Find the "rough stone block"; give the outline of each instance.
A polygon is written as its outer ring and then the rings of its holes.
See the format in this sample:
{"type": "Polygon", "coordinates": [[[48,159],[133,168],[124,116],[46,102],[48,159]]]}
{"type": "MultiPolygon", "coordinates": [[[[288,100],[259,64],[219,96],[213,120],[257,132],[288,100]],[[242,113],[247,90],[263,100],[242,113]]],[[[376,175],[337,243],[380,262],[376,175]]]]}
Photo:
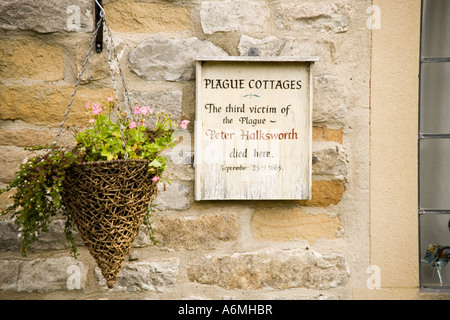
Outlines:
{"type": "Polygon", "coordinates": [[[47,44],[39,39],[29,38],[18,39],[18,40],[0,39],[0,78],[4,80],[9,79],[27,79],[47,81],[55,81],[64,79],[64,70],[63,51],[59,46],[47,44]]]}
{"type": "Polygon", "coordinates": [[[0,260],[0,270],[3,270],[0,274],[0,290],[13,290],[19,292],[31,293],[36,292],[41,293],[45,293],[63,290],[63,291],[74,290],[84,290],[86,286],[88,267],[80,261],[69,257],[62,257],[60,258],[38,259],[29,261],[21,260],[0,260]]]}
{"type": "MultiPolygon", "coordinates": [[[[122,70],[124,67],[121,62],[126,45],[122,39],[116,36],[112,37],[112,38],[107,35],[104,35],[103,43],[104,47],[102,53],[97,53],[94,48],[90,53],[89,59],[83,72],[80,79],[80,83],[84,84],[95,81],[106,79],[111,84],[111,72],[113,72],[118,89],[122,86],[117,59],[119,59],[120,67],[122,70]],[[108,58],[108,46],[111,50],[111,56],[108,58]],[[109,62],[108,59],[112,61],[109,62]]],[[[81,71],[91,40],[92,39],[88,38],[76,41],[76,64],[77,70],[76,75],[78,76],[81,71]]]]}
{"type": "Polygon", "coordinates": [[[86,287],[88,267],[80,261],[69,257],[60,258],[38,259],[31,261],[24,261],[22,262],[18,280],[18,292],[40,292],[42,293],[60,290],[70,290],[75,289],[82,290],[86,287]]]}
{"type": "Polygon", "coordinates": [[[184,248],[189,250],[200,249],[215,249],[219,242],[227,242],[237,240],[239,229],[237,216],[233,214],[207,214],[196,217],[192,216],[185,217],[173,216],[161,216],[155,217],[154,229],[156,232],[156,236],[158,243],[164,246],[175,248],[184,248]]]}
{"type": "Polygon", "coordinates": [[[258,49],[260,56],[290,56],[303,57],[318,56],[322,64],[324,62],[329,63],[334,61],[334,55],[336,50],[335,45],[332,41],[321,38],[307,37],[285,37],[279,38],[274,36],[270,36],[260,39],[250,37],[246,35],[243,35],[240,40],[239,45],[239,49],[240,55],[246,56],[250,48],[254,47],[258,49]]]}
{"type": "Polygon", "coordinates": [[[281,290],[293,288],[303,288],[325,290],[337,287],[345,284],[349,277],[350,271],[344,256],[337,254],[322,255],[311,250],[299,249],[284,250],[278,249],[266,249],[261,251],[237,253],[229,255],[205,255],[196,259],[192,260],[187,270],[187,274],[190,281],[208,285],[216,285],[228,289],[251,290],[269,288],[281,290]]]}
{"type": "Polygon", "coordinates": [[[322,179],[335,180],[344,180],[348,172],[348,166],[347,155],[343,146],[340,144],[333,142],[314,142],[312,146],[312,155],[314,160],[312,170],[313,175],[316,180],[322,179]]]}
{"type": "MultiPolygon", "coordinates": [[[[58,218],[50,222],[48,232],[42,232],[39,236],[39,240],[32,244],[32,250],[34,249],[42,251],[57,250],[62,250],[67,249],[69,245],[64,232],[66,220],[58,218]]],[[[14,224],[12,220],[6,219],[0,222],[0,252],[5,251],[16,251],[20,250],[20,238],[18,238],[18,226],[14,224]]],[[[84,245],[82,240],[75,228],[74,235],[78,245],[84,245]]]]}
{"type": "Polygon", "coordinates": [[[158,184],[159,191],[158,196],[153,203],[156,204],[156,209],[160,211],[171,210],[184,210],[188,209],[190,204],[189,197],[189,188],[185,185],[175,181],[170,184],[162,182],[158,184]]]}
{"type": "MultiPolygon", "coordinates": [[[[166,90],[164,91],[149,92],[141,91],[133,91],[129,92],[129,97],[131,105],[148,106],[152,109],[154,113],[164,111],[171,115],[172,119],[177,120],[182,117],[182,92],[179,90],[166,90]]],[[[146,124],[150,126],[154,125],[155,121],[146,124]]]]}
{"type": "Polygon", "coordinates": [[[30,151],[27,151],[22,148],[18,147],[10,146],[0,146],[0,168],[2,168],[0,171],[0,183],[8,184],[10,180],[14,178],[15,174],[19,169],[20,165],[24,159],[32,154],[30,151]]]}
{"type": "MultiPolygon", "coordinates": [[[[137,248],[146,247],[150,245],[152,245],[153,242],[151,241],[147,227],[145,225],[141,225],[138,234],[135,239],[132,245],[133,248],[137,248]]],[[[152,219],[152,223],[153,221],[155,219],[152,219]]]]}
{"type": "Polygon", "coordinates": [[[193,37],[192,38],[182,39],[152,38],[145,40],[130,52],[128,57],[132,70],[140,77],[146,80],[181,81],[192,80],[195,75],[195,60],[196,56],[227,56],[226,52],[212,44],[211,42],[193,37]]]}
{"type": "Polygon", "coordinates": [[[306,240],[313,244],[318,238],[330,239],[336,239],[342,224],[338,216],[333,217],[327,214],[310,214],[298,209],[291,209],[269,208],[267,209],[259,209],[254,212],[251,221],[252,231],[255,238],[260,241],[283,241],[306,240]]]}
{"type": "Polygon", "coordinates": [[[18,237],[18,228],[12,221],[8,220],[3,220],[5,221],[0,221],[0,251],[15,251],[20,249],[20,240],[18,237]]]}
{"type": "Polygon", "coordinates": [[[299,200],[299,204],[303,206],[309,206],[326,207],[338,204],[341,200],[345,190],[345,185],[344,181],[340,180],[335,180],[333,181],[312,181],[312,195],[310,200],[299,200]]]}
{"type": "Polygon", "coordinates": [[[12,290],[17,291],[17,285],[19,274],[21,262],[20,260],[0,260],[0,290],[4,291],[8,290],[12,290]]]}
{"type": "MultiPolygon", "coordinates": [[[[0,211],[5,210],[9,205],[13,204],[14,200],[12,198],[15,192],[15,190],[11,190],[7,192],[5,191],[4,193],[0,194],[0,211]]],[[[6,185],[2,185],[2,183],[0,183],[0,188],[6,187],[6,185]]],[[[2,227],[3,226],[0,226],[0,230],[2,227]]],[[[0,247],[1,249],[1,245],[0,243],[0,247]]],[[[1,239],[1,235],[0,238],[1,239]]]]}
{"type": "Polygon", "coordinates": [[[0,146],[8,146],[29,147],[39,145],[46,145],[52,143],[56,137],[56,132],[52,131],[45,127],[41,129],[32,129],[21,126],[16,128],[0,128],[0,146]]]}
{"type": "MultiPolygon", "coordinates": [[[[52,125],[59,126],[63,118],[72,94],[74,90],[74,86],[62,85],[12,85],[10,86],[0,85],[0,99],[2,103],[0,110],[0,120],[21,120],[30,124],[43,125],[52,125]]],[[[76,124],[86,124],[88,120],[84,107],[87,101],[94,102],[98,102],[105,101],[107,96],[112,96],[112,89],[108,88],[104,89],[91,89],[84,87],[79,87],[66,124],[68,126],[76,124]]]]}
{"type": "MultiPolygon", "coordinates": [[[[39,240],[32,245],[32,249],[44,251],[53,250],[63,250],[68,248],[69,246],[64,233],[65,220],[61,219],[56,219],[50,223],[48,232],[42,232],[39,236],[39,240]]],[[[0,221],[0,251],[16,251],[20,250],[20,240],[18,237],[18,227],[10,220],[0,221]]],[[[78,245],[84,245],[81,239],[75,230],[74,234],[77,240],[78,245]]]]}
{"type": "MultiPolygon", "coordinates": [[[[48,232],[42,232],[40,236],[38,241],[33,244],[33,249],[42,250],[62,250],[68,248],[69,246],[64,233],[65,225],[65,220],[61,219],[57,219],[50,223],[48,232]]],[[[75,237],[77,234],[75,231],[75,237]]],[[[81,242],[81,239],[79,239],[79,242],[81,242]]]]}
{"type": "Polygon", "coordinates": [[[237,31],[250,33],[253,32],[262,32],[266,30],[270,19],[270,11],[266,4],[263,2],[236,0],[227,0],[225,1],[203,1],[201,4],[200,14],[202,29],[205,34],[211,34],[217,32],[232,32],[237,31]]]}
{"type": "MultiPolygon", "coordinates": [[[[124,264],[118,276],[115,286],[110,290],[111,292],[122,291],[126,291],[130,292],[137,291],[152,291],[163,292],[166,288],[174,285],[178,277],[180,261],[176,258],[159,261],[144,261],[124,263],[124,264]]],[[[94,272],[99,284],[105,288],[107,288],[105,280],[101,274],[100,268],[96,267],[94,272]]]]}
{"type": "MultiPolygon", "coordinates": [[[[335,59],[336,48],[334,43],[328,40],[309,37],[289,37],[279,38],[274,36],[270,36],[262,39],[258,39],[243,35],[239,44],[239,51],[241,55],[247,55],[249,49],[253,47],[258,49],[260,56],[293,56],[302,57],[317,56],[320,60],[320,65],[323,70],[328,63],[332,63],[335,59]]],[[[327,74],[320,74],[318,70],[314,70],[315,75],[313,85],[314,93],[312,118],[314,123],[331,123],[343,126],[347,112],[347,108],[345,100],[347,93],[345,86],[341,82],[339,77],[327,74]]],[[[318,63],[314,68],[319,67],[318,63]]]]}
{"type": "Polygon", "coordinates": [[[322,122],[333,123],[343,125],[345,121],[345,117],[347,114],[347,109],[345,101],[345,97],[347,96],[347,90],[342,84],[337,76],[325,75],[315,76],[313,85],[314,93],[313,122],[318,123],[324,123],[322,122]]]}
{"type": "Polygon", "coordinates": [[[174,140],[176,144],[173,149],[168,149],[162,152],[162,155],[168,158],[170,162],[168,166],[167,173],[171,175],[170,180],[177,179],[183,181],[189,180],[193,180],[193,173],[194,151],[193,140],[194,138],[192,133],[186,130],[179,130],[174,133],[174,140]]]}
{"type": "Polygon", "coordinates": [[[189,29],[190,19],[190,9],[186,7],[174,5],[169,3],[145,3],[125,0],[112,2],[105,4],[105,10],[107,14],[111,29],[121,32],[147,33],[168,32],[182,31],[189,29]]]}
{"type": "Polygon", "coordinates": [[[312,29],[316,31],[325,32],[342,33],[348,30],[350,22],[350,7],[348,1],[342,2],[323,1],[321,2],[283,3],[278,3],[276,12],[278,29],[287,30],[295,30],[312,29]]]}
{"type": "Polygon", "coordinates": [[[77,1],[69,0],[48,0],[44,1],[26,0],[2,0],[0,3],[0,29],[7,30],[30,30],[41,33],[62,32],[72,31],[77,32],[88,32],[93,31],[94,17],[94,1],[82,0],[77,1]]]}
{"type": "Polygon", "coordinates": [[[266,56],[278,56],[282,55],[283,47],[286,41],[285,39],[282,39],[275,36],[270,36],[260,39],[251,37],[246,35],[242,35],[239,44],[238,48],[241,56],[247,56],[250,48],[257,48],[259,55],[263,57],[266,56]]]}
{"type": "Polygon", "coordinates": [[[331,129],[327,127],[323,126],[321,127],[313,127],[312,138],[314,142],[326,142],[330,141],[335,142],[341,144],[343,143],[343,129],[331,129]]]}

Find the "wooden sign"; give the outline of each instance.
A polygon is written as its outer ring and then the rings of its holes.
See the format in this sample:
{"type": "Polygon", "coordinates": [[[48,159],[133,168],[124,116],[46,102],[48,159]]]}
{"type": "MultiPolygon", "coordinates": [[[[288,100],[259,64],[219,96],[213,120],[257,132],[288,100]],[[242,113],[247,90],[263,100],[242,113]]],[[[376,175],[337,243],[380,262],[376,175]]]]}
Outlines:
{"type": "Polygon", "coordinates": [[[253,199],[309,199],[311,194],[312,90],[310,66],[314,58],[308,59],[244,57],[197,58],[196,81],[195,161],[195,184],[196,200],[253,199]]]}

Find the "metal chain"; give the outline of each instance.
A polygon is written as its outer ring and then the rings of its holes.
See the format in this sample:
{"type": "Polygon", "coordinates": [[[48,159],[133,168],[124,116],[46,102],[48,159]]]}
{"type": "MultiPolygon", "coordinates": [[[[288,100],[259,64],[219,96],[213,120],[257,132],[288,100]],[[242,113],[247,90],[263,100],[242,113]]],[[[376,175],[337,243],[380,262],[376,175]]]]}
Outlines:
{"type": "MultiPolygon", "coordinates": [[[[120,61],[113,40],[111,31],[105,17],[105,12],[102,6],[95,0],[95,2],[101,10],[100,14],[100,18],[98,22],[91,41],[75,85],[74,91],[73,92],[58,133],[52,145],[54,148],[59,140],[64,129],[65,122],[66,122],[79,86],[81,81],[81,78],[85,70],[98,33],[102,24],[105,26],[105,30],[107,34],[105,38],[108,58],[108,62],[112,79],[113,91],[120,118],[122,109],[120,106],[117,92],[117,88],[114,73],[113,64],[111,56],[114,55],[114,56],[122,83],[126,102],[132,113],[132,109],[126,84],[120,65],[120,61]],[[111,44],[108,44],[108,37],[111,44]]],[[[128,157],[128,153],[126,150],[126,144],[123,133],[123,125],[121,122],[119,126],[126,160],[128,157]]]]}
{"type": "MultiPolygon", "coordinates": [[[[131,113],[133,110],[130,101],[129,94],[124,76],[122,70],[120,66],[120,60],[118,56],[111,32],[111,30],[108,23],[106,19],[104,19],[105,29],[105,30],[107,34],[106,40],[109,37],[111,43],[111,47],[107,45],[107,50],[109,50],[108,57],[110,57],[111,50],[113,54],[116,61],[119,74],[122,84],[124,92],[125,100],[129,107],[131,113]]],[[[111,62],[110,65],[111,67],[111,62]]]]}
{"type": "Polygon", "coordinates": [[[81,80],[81,78],[86,68],[87,63],[89,59],[90,54],[94,46],[95,40],[96,42],[96,37],[102,24],[102,22],[103,18],[98,21],[98,22],[91,41],[83,63],[79,74],[77,78],[76,84],[67,108],[65,113],[58,133],[52,145],[52,146],[56,146],[56,145],[59,140],[64,129],[65,122],[66,122],[70,111],[81,80]]]}
{"type": "MultiPolygon", "coordinates": [[[[123,117],[122,112],[123,111],[118,101],[117,86],[116,87],[115,71],[113,67],[112,54],[114,54],[115,60],[120,75],[122,79],[122,85],[124,86],[124,90],[126,93],[126,97],[128,94],[126,88],[124,79],[121,71],[119,59],[116,51],[109,26],[107,24],[106,19],[104,19],[105,30],[107,31],[107,35],[105,38],[107,53],[108,63],[112,80],[113,86],[113,91],[115,99],[115,102],[118,108],[118,115],[119,119],[123,117]]],[[[119,127],[123,148],[125,152],[124,158],[127,159],[129,155],[126,149],[126,143],[124,137],[123,131],[124,127],[122,121],[119,121],[119,127]]]]}

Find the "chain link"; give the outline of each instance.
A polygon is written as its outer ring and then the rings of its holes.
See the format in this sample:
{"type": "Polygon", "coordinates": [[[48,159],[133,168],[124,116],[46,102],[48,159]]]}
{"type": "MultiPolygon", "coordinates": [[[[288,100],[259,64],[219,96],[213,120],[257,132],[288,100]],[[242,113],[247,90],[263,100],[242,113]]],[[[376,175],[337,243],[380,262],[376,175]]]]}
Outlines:
{"type": "MultiPolygon", "coordinates": [[[[100,18],[98,22],[81,68],[76,81],[75,87],[65,113],[58,133],[51,147],[55,147],[61,137],[61,136],[70,111],[81,81],[81,78],[84,73],[98,33],[102,24],[103,24],[106,35],[105,39],[108,59],[108,63],[112,80],[114,99],[115,97],[115,102],[118,108],[118,116],[121,117],[123,109],[120,105],[118,97],[115,73],[113,66],[112,55],[117,64],[117,68],[120,76],[124,92],[125,103],[129,106],[132,115],[132,110],[129,95],[124,76],[120,67],[120,60],[117,53],[109,26],[106,20],[106,15],[104,10],[96,0],[94,1],[101,10],[100,14],[100,18]],[[110,45],[108,42],[109,38],[110,45]]],[[[126,144],[123,133],[124,128],[122,122],[120,122],[120,131],[126,160],[128,157],[128,153],[126,149],[126,144]]]]}
{"type": "MultiPolygon", "coordinates": [[[[105,28],[107,35],[105,39],[107,51],[108,63],[112,80],[113,86],[113,93],[115,98],[115,102],[118,109],[118,116],[120,120],[123,117],[122,112],[123,110],[120,105],[118,97],[116,81],[115,76],[115,71],[113,66],[112,55],[114,55],[115,61],[117,64],[117,69],[119,70],[119,74],[121,78],[123,87],[127,97],[128,97],[128,93],[126,89],[125,81],[120,67],[120,63],[115,47],[109,27],[105,18],[104,22],[105,28]],[[111,44],[110,46],[108,42],[108,38],[111,44]]],[[[124,138],[123,131],[124,127],[122,121],[119,121],[119,127],[123,148],[125,152],[124,158],[127,159],[128,157],[128,153],[126,149],[126,143],[124,138]]]]}
{"type": "MultiPolygon", "coordinates": [[[[108,56],[110,61],[112,60],[110,60],[111,50],[116,61],[119,74],[124,92],[125,100],[126,104],[128,105],[130,109],[129,111],[132,112],[132,107],[130,101],[129,94],[124,76],[122,70],[120,66],[120,60],[118,56],[111,32],[111,30],[108,23],[106,19],[104,19],[105,30],[107,34],[106,40],[106,44],[108,40],[109,37],[111,44],[110,46],[107,45],[108,56]]],[[[110,68],[112,64],[111,62],[110,62],[110,68]]]]}
{"type": "Polygon", "coordinates": [[[62,121],[59,131],[52,145],[52,146],[56,146],[56,145],[59,140],[64,129],[65,122],[66,122],[78,89],[79,85],[81,81],[81,78],[86,68],[87,63],[89,59],[90,54],[94,46],[95,40],[100,28],[102,24],[102,20],[101,18],[98,22],[91,41],[83,63],[76,82],[75,87],[70,100],[62,121]]]}

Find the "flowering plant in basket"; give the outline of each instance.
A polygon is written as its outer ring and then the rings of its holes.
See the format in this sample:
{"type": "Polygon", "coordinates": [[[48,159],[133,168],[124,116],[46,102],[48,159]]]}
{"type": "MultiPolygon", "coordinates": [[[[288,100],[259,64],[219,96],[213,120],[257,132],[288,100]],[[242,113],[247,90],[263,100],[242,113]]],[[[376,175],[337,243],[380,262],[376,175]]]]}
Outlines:
{"type": "MultiPolygon", "coordinates": [[[[161,151],[174,146],[173,134],[178,129],[186,129],[189,121],[182,119],[180,123],[176,123],[169,114],[163,111],[155,112],[148,106],[136,106],[132,112],[127,113],[121,110],[116,110],[116,101],[112,98],[108,98],[106,102],[99,104],[93,104],[87,103],[85,107],[90,119],[88,125],[74,130],[75,146],[68,149],[55,146],[40,146],[26,149],[36,152],[35,156],[24,160],[14,178],[0,193],[15,190],[13,196],[14,202],[5,209],[1,214],[11,214],[15,224],[19,226],[19,236],[21,240],[21,250],[23,257],[42,233],[48,231],[51,219],[61,211],[66,218],[65,235],[71,245],[73,254],[77,255],[71,215],[64,208],[64,193],[66,174],[75,164],[126,159],[131,161],[135,159],[148,160],[148,173],[155,183],[161,178],[167,164],[167,159],[161,155],[161,151]]],[[[149,229],[151,238],[154,240],[150,223],[151,209],[144,222],[149,229]]]]}

